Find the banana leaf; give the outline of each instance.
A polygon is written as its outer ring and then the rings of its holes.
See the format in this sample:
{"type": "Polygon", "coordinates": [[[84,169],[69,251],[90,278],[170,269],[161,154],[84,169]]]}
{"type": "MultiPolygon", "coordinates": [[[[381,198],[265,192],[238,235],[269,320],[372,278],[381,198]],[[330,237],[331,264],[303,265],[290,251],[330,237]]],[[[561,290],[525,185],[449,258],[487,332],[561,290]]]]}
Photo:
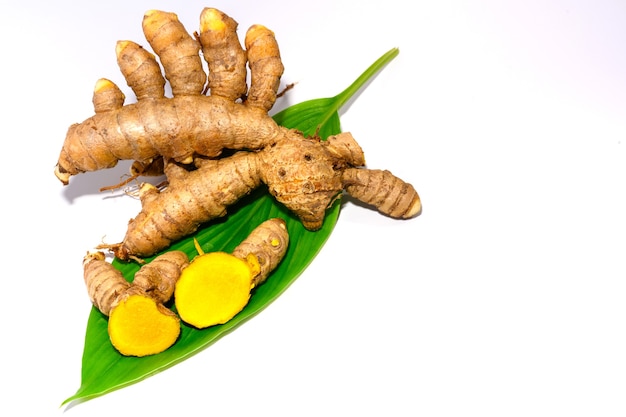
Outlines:
{"type": "MultiPolygon", "coordinates": [[[[81,385],[75,394],[67,398],[62,404],[80,403],[135,383],[166,369],[201,351],[254,316],[284,292],[293,281],[304,271],[320,250],[333,230],[339,215],[339,199],[329,208],[322,228],[314,232],[306,230],[296,218],[270,196],[266,189],[261,187],[232,207],[226,217],[209,222],[194,235],[176,243],[167,250],[183,250],[191,259],[197,254],[193,239],[197,239],[204,252],[221,251],[231,252],[257,225],[270,218],[279,217],[286,221],[291,243],[283,260],[263,285],[255,289],[246,307],[227,323],[201,330],[182,324],[180,337],[174,345],[160,354],[144,357],[129,357],[119,354],[111,344],[107,330],[107,318],[93,307],[88,318],[82,360],[81,385]]],[[[273,116],[277,123],[286,127],[298,129],[306,135],[319,135],[322,139],[340,132],[339,109],[349,100],[379,71],[400,52],[395,47],[383,55],[355,80],[348,88],[335,97],[310,100],[289,107],[273,116]]],[[[135,263],[125,263],[115,258],[112,263],[130,282],[140,266],[135,263]]]]}

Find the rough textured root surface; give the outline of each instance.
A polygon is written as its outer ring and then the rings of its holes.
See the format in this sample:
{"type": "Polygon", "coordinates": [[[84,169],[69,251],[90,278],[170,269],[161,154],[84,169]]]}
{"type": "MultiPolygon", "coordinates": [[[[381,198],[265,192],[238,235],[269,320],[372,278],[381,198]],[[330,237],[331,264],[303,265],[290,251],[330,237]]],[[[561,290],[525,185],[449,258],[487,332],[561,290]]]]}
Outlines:
{"type": "Polygon", "coordinates": [[[244,308],[248,302],[252,285],[252,269],[249,263],[228,253],[220,252],[212,252],[197,256],[183,272],[177,284],[174,297],[178,313],[183,321],[198,328],[202,328],[225,323],[244,308]]]}
{"type": "Polygon", "coordinates": [[[164,175],[164,165],[165,163],[163,157],[158,157],[154,159],[144,162],[134,161],[130,168],[130,174],[131,178],[136,178],[139,176],[159,176],[164,175]]]}
{"type": "Polygon", "coordinates": [[[122,355],[139,357],[161,353],[175,343],[180,333],[180,320],[178,316],[148,295],[140,287],[132,286],[120,296],[111,311],[108,323],[108,332],[112,344],[122,355]]]}
{"type": "Polygon", "coordinates": [[[186,254],[181,251],[168,251],[157,257],[149,263],[142,266],[135,275],[132,285],[140,288],[158,303],[167,303],[171,298],[174,292],[175,286],[180,276],[181,272],[188,264],[189,260],[186,254]]]}
{"type": "Polygon", "coordinates": [[[95,86],[92,100],[95,113],[103,113],[116,110],[122,107],[125,99],[124,95],[117,85],[111,81],[103,78],[97,81],[95,86]]]}
{"type": "Polygon", "coordinates": [[[363,161],[362,152],[358,155],[360,148],[349,134],[341,134],[322,141],[313,139],[280,141],[274,146],[265,149],[257,154],[260,160],[260,171],[264,182],[268,187],[270,193],[301,220],[304,227],[310,230],[317,230],[322,226],[326,211],[342,191],[341,173],[346,168],[363,161]],[[349,155],[350,160],[344,159],[349,155]],[[352,141],[352,145],[347,144],[352,141]]]}
{"type": "Polygon", "coordinates": [[[127,231],[123,241],[115,245],[103,245],[98,248],[111,247],[116,257],[125,260],[134,257],[147,257],[167,247],[173,242],[191,234],[202,224],[212,219],[223,216],[227,213],[227,208],[259,186],[260,182],[255,154],[242,152],[226,158],[206,162],[202,167],[194,171],[190,171],[171,163],[166,166],[169,185],[163,192],[149,184],[144,184],[139,192],[143,210],[129,222],[127,231]]]}
{"type": "Polygon", "coordinates": [[[272,108],[275,102],[279,86],[280,80],[284,70],[278,46],[273,32],[262,25],[254,25],[246,32],[245,43],[251,75],[251,81],[246,103],[251,106],[258,107],[267,112],[272,108]]]}
{"type": "Polygon", "coordinates": [[[130,221],[123,241],[113,245],[100,245],[99,249],[110,248],[119,259],[127,260],[132,257],[147,257],[167,247],[173,242],[191,234],[202,224],[227,213],[227,208],[264,182],[275,199],[299,217],[306,229],[315,230],[322,226],[326,211],[343,189],[341,174],[344,169],[364,162],[362,150],[350,134],[340,134],[323,141],[313,138],[304,138],[296,132],[291,131],[276,145],[257,152],[241,152],[216,160],[205,160],[195,171],[189,171],[173,163],[167,163],[166,174],[170,184],[163,192],[148,183],[141,187],[140,194],[142,209],[138,215],[130,221]]]}
{"type": "Polygon", "coordinates": [[[101,252],[94,252],[86,255],[83,261],[84,275],[84,279],[89,298],[95,307],[104,314],[108,316],[117,297],[129,288],[130,284],[126,281],[121,273],[105,260],[105,255],[101,252]]]}
{"type": "Polygon", "coordinates": [[[252,231],[251,234],[234,249],[232,254],[241,259],[247,260],[250,256],[254,257],[259,266],[259,273],[253,277],[253,286],[257,286],[264,282],[268,276],[277,266],[283,258],[287,250],[289,242],[289,236],[284,219],[274,218],[264,222],[252,231]]]}
{"type": "Polygon", "coordinates": [[[347,168],[364,163],[363,152],[350,133],[343,133],[321,141],[315,138],[305,138],[295,131],[288,131],[284,138],[272,146],[257,152],[241,152],[216,160],[199,160],[198,170],[189,171],[174,163],[168,163],[165,170],[170,185],[162,192],[151,184],[144,184],[139,191],[142,209],[138,215],[130,221],[123,242],[111,245],[99,245],[99,249],[110,248],[119,259],[126,260],[133,257],[143,258],[154,254],[178,240],[195,232],[200,225],[227,213],[227,208],[265,182],[269,191],[277,200],[299,217],[305,227],[310,230],[317,230],[322,226],[326,211],[343,190],[342,171],[347,168]]]}
{"type": "Polygon", "coordinates": [[[211,95],[224,97],[233,101],[244,98],[247,92],[246,52],[242,48],[237,35],[237,22],[222,12],[213,8],[206,8],[201,12],[200,23],[200,33],[198,37],[202,48],[202,52],[209,69],[208,84],[211,95]]]}
{"type": "Polygon", "coordinates": [[[322,143],[328,153],[334,156],[338,161],[344,161],[346,165],[357,167],[364,166],[366,162],[363,150],[350,132],[344,132],[329,137],[322,143]]]}
{"type": "Polygon", "coordinates": [[[173,95],[200,95],[203,91],[207,76],[203,69],[199,54],[200,46],[198,42],[190,36],[178,18],[176,14],[155,10],[151,10],[145,13],[142,26],[145,36],[154,51],[161,59],[165,74],[171,86],[173,95]]]}
{"type": "Polygon", "coordinates": [[[365,203],[373,206],[379,211],[394,218],[409,218],[421,213],[421,202],[418,194],[412,185],[403,181],[386,170],[381,170],[359,169],[351,168],[344,171],[342,177],[345,191],[353,197],[365,203]]]}
{"type": "Polygon", "coordinates": [[[116,45],[116,53],[118,65],[128,85],[133,91],[138,100],[160,98],[165,97],[165,79],[162,74],[161,69],[154,55],[136,43],[131,41],[118,41],[116,45]]]}
{"type": "Polygon", "coordinates": [[[99,113],[81,123],[70,126],[54,173],[65,185],[72,175],[114,167],[120,160],[151,161],[161,155],[181,162],[187,162],[195,155],[217,157],[226,149],[261,149],[274,143],[285,134],[284,129],[280,127],[264,112],[214,96],[179,96],[179,97],[139,101],[116,110],[99,113]]]}

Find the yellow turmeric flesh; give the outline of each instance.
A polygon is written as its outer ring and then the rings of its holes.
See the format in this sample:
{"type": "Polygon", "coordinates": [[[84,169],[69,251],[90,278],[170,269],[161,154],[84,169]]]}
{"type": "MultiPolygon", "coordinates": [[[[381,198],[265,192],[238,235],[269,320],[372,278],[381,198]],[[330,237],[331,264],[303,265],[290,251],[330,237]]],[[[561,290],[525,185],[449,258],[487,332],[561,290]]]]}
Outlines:
{"type": "Polygon", "coordinates": [[[198,328],[202,328],[225,323],[244,308],[248,302],[252,285],[252,276],[251,267],[247,262],[227,253],[221,252],[211,252],[200,256],[187,267],[178,282],[175,294],[175,300],[178,313],[183,321],[198,328]]]}
{"type": "Polygon", "coordinates": [[[116,305],[110,312],[108,324],[108,332],[112,345],[122,354],[128,356],[144,356],[156,354],[164,351],[175,343],[180,333],[180,319],[176,314],[145,293],[138,287],[131,287],[133,291],[127,291],[117,301],[116,305]]]}
{"type": "Polygon", "coordinates": [[[172,296],[179,276],[189,262],[186,253],[179,251],[171,251],[157,257],[153,261],[142,266],[135,276],[135,280],[131,283],[127,282],[119,271],[107,261],[101,252],[86,255],[84,259],[84,277],[89,297],[96,308],[108,317],[108,331],[111,343],[121,354],[128,356],[144,356],[159,353],[170,347],[177,339],[180,333],[180,318],[164,305],[172,296]]]}
{"type": "Polygon", "coordinates": [[[204,328],[228,322],[247,305],[253,288],[262,283],[283,258],[288,245],[288,235],[284,220],[280,219],[270,219],[257,227],[231,254],[223,252],[200,253],[183,271],[176,285],[174,297],[178,313],[183,321],[197,328],[204,328]]]}

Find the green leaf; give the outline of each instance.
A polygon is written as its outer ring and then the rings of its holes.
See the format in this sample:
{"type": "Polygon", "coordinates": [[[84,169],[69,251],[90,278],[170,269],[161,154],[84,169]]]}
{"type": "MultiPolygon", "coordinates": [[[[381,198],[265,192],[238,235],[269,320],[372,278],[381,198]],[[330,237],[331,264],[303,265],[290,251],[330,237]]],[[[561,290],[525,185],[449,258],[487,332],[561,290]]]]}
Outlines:
{"type": "Polygon", "coordinates": [[[292,106],[275,115],[274,118],[278,124],[286,127],[295,128],[301,131],[306,135],[314,135],[316,132],[323,138],[340,132],[339,110],[350,100],[389,62],[399,54],[399,48],[393,48],[380,57],[347,88],[335,97],[309,100],[292,106]]]}
{"type": "MultiPolygon", "coordinates": [[[[283,260],[263,285],[255,289],[246,307],[227,323],[201,330],[182,324],[180,338],[173,346],[160,354],[141,358],[121,356],[111,345],[107,330],[107,318],[96,309],[92,308],[87,325],[83,355],[81,384],[77,392],[62,403],[82,402],[137,382],[174,365],[202,350],[255,315],[283,293],[310,263],[322,247],[336,224],[340,206],[338,201],[328,210],[323,227],[318,232],[307,231],[296,218],[270,196],[266,189],[260,188],[230,208],[228,217],[210,222],[195,235],[173,245],[168,250],[178,249],[186,252],[191,260],[196,254],[193,238],[197,239],[205,252],[220,251],[230,252],[258,225],[269,218],[282,217],[287,223],[291,244],[283,260]]],[[[275,115],[274,119],[283,126],[297,129],[308,135],[318,134],[323,138],[340,132],[339,109],[385,65],[399,53],[395,47],[385,54],[367,69],[352,85],[335,97],[311,100],[290,107],[275,115]]],[[[124,263],[116,259],[112,262],[130,282],[139,267],[136,263],[124,263]]]]}

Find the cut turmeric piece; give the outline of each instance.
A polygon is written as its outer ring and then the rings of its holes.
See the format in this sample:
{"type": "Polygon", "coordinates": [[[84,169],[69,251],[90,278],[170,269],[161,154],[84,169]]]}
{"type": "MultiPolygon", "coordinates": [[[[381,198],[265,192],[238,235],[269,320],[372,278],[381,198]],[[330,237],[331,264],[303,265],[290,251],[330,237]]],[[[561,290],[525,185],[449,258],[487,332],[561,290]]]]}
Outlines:
{"type": "Polygon", "coordinates": [[[251,266],[243,260],[225,252],[211,252],[197,257],[184,271],[176,286],[175,299],[178,312],[183,321],[198,328],[202,328],[225,323],[242,310],[248,302],[252,285],[252,277],[251,266]]]}
{"type": "Polygon", "coordinates": [[[108,331],[111,343],[121,354],[128,356],[144,356],[159,353],[170,347],[177,339],[180,333],[180,318],[163,304],[169,300],[174,291],[175,284],[182,270],[188,263],[187,255],[180,251],[171,251],[158,256],[151,262],[142,266],[135,276],[135,280],[131,283],[127,282],[121,273],[111,264],[107,262],[102,252],[87,254],[84,259],[84,277],[89,297],[96,308],[108,317],[108,331]]]}
{"type": "Polygon", "coordinates": [[[108,331],[112,345],[123,355],[140,357],[159,353],[164,351],[174,344],[180,333],[180,320],[177,315],[135,286],[135,293],[125,293],[111,311],[108,323],[108,331]]]}
{"type": "Polygon", "coordinates": [[[203,253],[199,248],[199,255],[185,268],[176,284],[174,299],[178,313],[183,321],[199,329],[228,322],[247,305],[253,288],[263,282],[284,256],[288,243],[288,236],[285,222],[281,219],[270,219],[257,227],[231,254],[224,252],[203,253]]]}

